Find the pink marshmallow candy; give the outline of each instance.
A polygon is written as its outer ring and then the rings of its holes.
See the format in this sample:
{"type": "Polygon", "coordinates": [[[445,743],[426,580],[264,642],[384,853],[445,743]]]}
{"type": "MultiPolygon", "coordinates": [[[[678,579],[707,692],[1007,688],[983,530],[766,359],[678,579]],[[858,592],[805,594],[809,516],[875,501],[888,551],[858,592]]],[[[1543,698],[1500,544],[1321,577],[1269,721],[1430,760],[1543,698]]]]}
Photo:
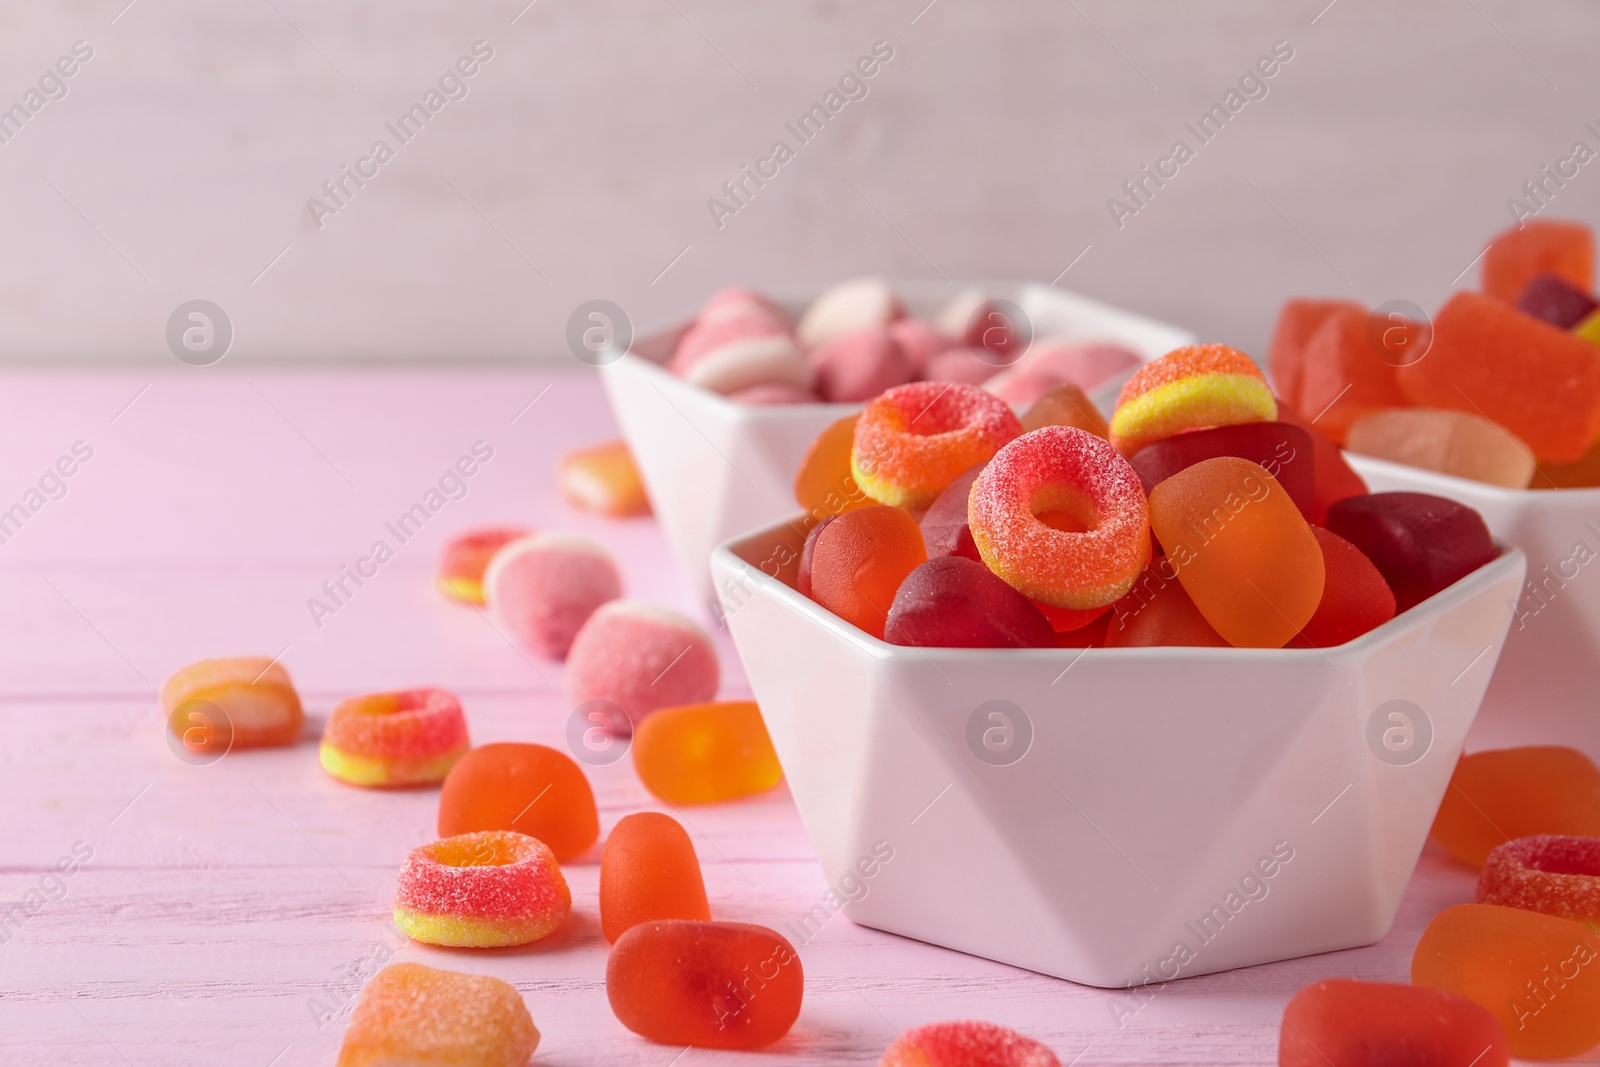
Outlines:
{"type": "Polygon", "coordinates": [[[710,701],[715,697],[720,681],[718,659],[707,633],[693,621],[666,608],[641,602],[616,600],[596,610],[574,639],[566,666],[566,687],[575,706],[594,700],[608,700],[623,709],[635,723],[658,708],[710,701]]]}
{"type": "Polygon", "coordinates": [[[713,295],[701,309],[697,321],[706,324],[727,320],[743,318],[766,319],[792,332],[792,326],[786,313],[772,300],[756,290],[738,286],[727,286],[713,295]]]}
{"type": "Polygon", "coordinates": [[[893,387],[911,381],[911,367],[904,353],[882,326],[869,326],[837,338],[812,351],[808,357],[817,391],[828,403],[864,402],[893,387]]]}
{"type": "Polygon", "coordinates": [[[941,382],[956,382],[973,385],[981,385],[1000,372],[1002,368],[993,362],[996,357],[989,353],[980,354],[978,350],[967,348],[952,348],[935,356],[930,360],[925,373],[926,380],[941,382]]]}
{"type": "Polygon", "coordinates": [[[622,595],[621,578],[606,548],[583,536],[565,533],[540,533],[508,543],[493,556],[484,574],[483,588],[490,613],[515,641],[539,654],[557,660],[567,655],[576,635],[599,606],[622,595]]]}
{"type": "Polygon", "coordinates": [[[1135,353],[1115,344],[1090,342],[1055,342],[1033,345],[1018,364],[985,383],[986,390],[1015,406],[1026,407],[1058,385],[1071,383],[1088,393],[1115,377],[1140,365],[1141,361],[1135,353]]]}
{"type": "Polygon", "coordinates": [[[717,393],[730,394],[755,385],[785,382],[805,389],[810,383],[810,371],[792,336],[783,324],[764,317],[743,316],[698,322],[683,335],[667,368],[690,383],[717,393]]]}
{"type": "Polygon", "coordinates": [[[920,319],[903,318],[890,323],[887,328],[889,335],[900,347],[904,353],[910,366],[913,379],[919,379],[925,376],[928,364],[934,356],[957,346],[957,342],[932,325],[920,319]]]}
{"type": "Polygon", "coordinates": [[[765,383],[744,388],[728,395],[728,399],[743,404],[755,406],[773,406],[795,404],[812,404],[820,402],[820,398],[811,390],[788,383],[765,383]]]}
{"type": "Polygon", "coordinates": [[[796,330],[799,341],[807,349],[817,348],[845,335],[870,326],[885,326],[904,315],[904,309],[886,282],[879,278],[866,277],[839,282],[825,290],[810,304],[801,318],[796,330]]]}

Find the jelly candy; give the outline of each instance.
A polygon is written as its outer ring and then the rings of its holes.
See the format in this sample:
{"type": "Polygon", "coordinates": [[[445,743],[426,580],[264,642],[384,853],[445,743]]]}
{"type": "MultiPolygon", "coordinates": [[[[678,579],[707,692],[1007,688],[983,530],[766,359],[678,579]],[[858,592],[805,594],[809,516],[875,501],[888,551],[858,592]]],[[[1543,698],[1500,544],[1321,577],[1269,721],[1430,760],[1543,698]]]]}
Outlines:
{"type": "Polygon", "coordinates": [[[398,876],[393,916],[396,925],[415,941],[443,946],[487,948],[517,946],[545,938],[564,922],[570,911],[571,895],[554,854],[543,842],[516,832],[496,830],[471,833],[444,838],[411,851],[398,876]]]}
{"type": "Polygon", "coordinates": [[[1569,463],[1558,464],[1546,462],[1538,464],[1530,485],[1534,489],[1557,488],[1588,488],[1600,486],[1600,442],[1596,442],[1581,458],[1569,463]]]}
{"type": "Polygon", "coordinates": [[[1282,647],[1312,618],[1324,592],[1325,564],[1315,536],[1287,493],[1263,467],[1244,459],[1226,456],[1200,461],[1157,485],[1150,495],[1150,525],[1193,603],[1223,638],[1239,647],[1282,647]]]}
{"type": "Polygon", "coordinates": [[[1477,887],[1477,902],[1525,909],[1590,923],[1600,929],[1600,837],[1541,835],[1510,841],[1494,849],[1484,864],[1477,887]]]}
{"type": "Polygon", "coordinates": [[[1438,914],[1423,933],[1412,959],[1411,977],[1413,984],[1457,993],[1478,1003],[1494,1015],[1505,1032],[1509,1054],[1521,1058],[1555,1058],[1584,1051],[1600,1043],[1600,935],[1584,924],[1531,911],[1484,904],[1460,904],[1438,914]]]}
{"type": "Polygon", "coordinates": [[[875,637],[882,639],[889,609],[903,578],[927,559],[922,536],[914,518],[899,508],[875,506],[841,514],[819,534],[813,553],[811,576],[811,596],[823,607],[875,637]]]}
{"type": "MultiPolygon", "coordinates": [[[[1315,425],[1332,440],[1343,445],[1350,423],[1369,411],[1401,406],[1407,403],[1396,381],[1396,367],[1374,352],[1375,341],[1369,330],[1369,315],[1365,310],[1341,309],[1331,312],[1306,346],[1297,402],[1301,411],[1308,413],[1315,425]]],[[[1395,342],[1399,347],[1415,343],[1409,337],[1395,342]]]]}
{"type": "Polygon", "coordinates": [[[437,827],[440,837],[450,837],[475,831],[510,830],[534,837],[548,845],[558,860],[570,859],[588,849],[599,837],[598,813],[592,789],[579,766],[564,753],[543,745],[505,742],[478,746],[458,761],[447,776],[441,790],[437,827]]]}
{"type": "Polygon", "coordinates": [[[1499,556],[1482,516],[1472,508],[1451,500],[1422,493],[1392,492],[1345,498],[1329,508],[1326,529],[1352,543],[1376,566],[1395,595],[1397,612],[1404,612],[1499,556]]]}
{"type": "Polygon", "coordinates": [[[296,741],[305,720],[300,700],[283,665],[266,657],[248,656],[196,661],[180,669],[164,682],[160,698],[170,731],[180,739],[187,750],[198,755],[224,755],[232,748],[289,745],[296,741]]]}
{"type": "Polygon", "coordinates": [[[1285,421],[1247,423],[1186,432],[1152,443],[1131,456],[1130,461],[1148,489],[1197,462],[1221,456],[1234,456],[1255,462],[1273,475],[1308,520],[1315,503],[1315,457],[1309,433],[1285,421]]]}
{"type": "Polygon", "coordinates": [[[1506,431],[1478,415],[1465,412],[1418,408],[1398,408],[1364,414],[1350,426],[1345,445],[1351,452],[1508,488],[1526,488],[1535,469],[1531,450],[1506,431]]]}
{"type": "Polygon", "coordinates": [[[816,348],[853,331],[872,326],[884,326],[904,315],[904,309],[887,282],[877,277],[864,277],[835,283],[816,297],[802,315],[796,330],[800,343],[808,349],[816,348]]]}
{"type": "Polygon", "coordinates": [[[640,474],[626,442],[617,440],[570,452],[561,458],[558,483],[565,499],[578,508],[608,517],[617,518],[648,514],[650,506],[640,474]]]}
{"type": "Polygon", "coordinates": [[[835,403],[850,403],[866,401],[888,389],[909,382],[913,372],[908,358],[884,326],[864,327],[839,336],[812,350],[807,357],[812,369],[814,387],[824,401],[835,403]]]}
{"type": "Polygon", "coordinates": [[[967,520],[970,486],[983,468],[980,464],[958,475],[939,495],[922,516],[919,524],[929,558],[956,555],[975,560],[980,558],[973,542],[967,520]]]}
{"type": "Polygon", "coordinates": [[[746,923],[673,921],[644,921],[628,929],[617,941],[607,962],[606,987],[612,1010],[627,1029],[662,1044],[720,1048],[754,1048],[770,1044],[785,1035],[799,1015],[805,982],[799,956],[787,940],[770,929],[746,923]]]}
{"type": "Polygon", "coordinates": [[[1592,291],[1594,283],[1594,239],[1588,226],[1575,222],[1533,219],[1521,221],[1492,238],[1483,257],[1482,274],[1483,292],[1507,304],[1515,303],[1531,281],[1541,275],[1553,274],[1584,292],[1592,291]]]}
{"type": "Polygon", "coordinates": [[[615,703],[636,724],[657,708],[712,700],[720,683],[719,661],[708,635],[697,623],[671,610],[643,602],[617,600],[603,606],[593,614],[573,642],[564,674],[568,695],[576,706],[596,699],[615,703]]]}
{"type": "Polygon", "coordinates": [[[662,708],[639,724],[630,749],[639,778],[653,794],[675,805],[707,803],[732,799],[769,790],[782,779],[782,771],[757,705],[749,700],[662,708]]]}
{"type": "Polygon", "coordinates": [[[540,1035],[520,994],[507,982],[491,976],[462,974],[413,963],[399,963],[383,968],[368,981],[353,1012],[339,1052],[337,1067],[391,1067],[395,1064],[486,1067],[524,1067],[539,1044],[540,1035]]]}
{"type": "Polygon", "coordinates": [[[957,345],[957,342],[929,323],[922,320],[907,317],[898,319],[888,324],[887,329],[889,335],[904,353],[913,378],[924,377],[931,358],[957,345]]]}
{"type": "Polygon", "coordinates": [[[1366,313],[1363,306],[1355,302],[1298,298],[1286,301],[1280,312],[1270,344],[1267,365],[1269,375],[1278,395],[1293,405],[1298,405],[1305,361],[1305,348],[1331,314],[1342,311],[1366,313]]]}
{"type": "Polygon", "coordinates": [[[816,543],[823,528],[833,521],[838,516],[830,515],[811,528],[803,545],[798,563],[795,589],[808,598],[812,596],[811,579],[816,543]]]}
{"type": "Polygon", "coordinates": [[[1126,595],[1112,607],[1112,620],[1106,631],[1104,647],[1184,646],[1229,647],[1229,643],[1221,637],[1196,607],[1164,557],[1149,566],[1126,595]]]}
{"type": "Polygon", "coordinates": [[[942,556],[923,563],[905,578],[894,598],[885,627],[885,640],[893,644],[963,648],[1033,648],[1056,647],[1055,629],[1029,600],[979,562],[957,556],[942,556]]]}
{"type": "Polygon", "coordinates": [[[1294,644],[1322,648],[1340,645],[1373,629],[1394,617],[1396,610],[1396,598],[1376,566],[1351,543],[1324,529],[1313,527],[1312,531],[1323,554],[1325,573],[1324,592],[1315,612],[1294,640],[1294,644]]]}
{"type": "Polygon", "coordinates": [[[1151,549],[1146,498],[1133,467],[1107,441],[1074,427],[1048,426],[1024,435],[1002,449],[976,479],[970,492],[968,519],[975,545],[988,567],[1026,597],[1056,607],[1080,610],[1106,606],[1124,595],[1147,563],[1151,549]],[[1045,521],[1044,516],[1057,512],[1076,522],[1045,521]]]}
{"type": "Polygon", "coordinates": [[[470,748],[465,721],[459,701],[452,693],[434,687],[366,695],[341,701],[330,713],[319,748],[319,760],[329,775],[351,784],[366,786],[401,786],[439,783],[470,748]]]}
{"type": "Polygon", "coordinates": [[[914,509],[927,508],[955,477],[975,465],[987,462],[999,449],[1022,432],[1017,416],[999,399],[974,386],[956,383],[918,382],[891,389],[869,403],[857,422],[851,459],[852,473],[866,494],[882,503],[914,509]]]}
{"type": "Polygon", "coordinates": [[[1482,866],[1492,851],[1510,840],[1539,835],[1600,836],[1600,768],[1582,752],[1562,746],[1526,746],[1517,748],[1483,751],[1461,757],[1432,827],[1432,837],[1453,855],[1472,866],[1482,866]]]}
{"type": "Polygon", "coordinates": [[[1110,424],[1112,442],[1126,454],[1133,454],[1149,443],[1185,430],[1277,419],[1276,403],[1257,365],[1245,354],[1222,344],[1181,347],[1138,369],[1122,387],[1110,424]]]}
{"type": "Polygon", "coordinates": [[[1516,309],[1561,329],[1572,330],[1599,308],[1600,304],[1586,291],[1577,289],[1559,275],[1542,274],[1530,280],[1516,301],[1516,309]]]}
{"type": "Polygon", "coordinates": [[[1508,1067],[1507,1039],[1494,1015],[1472,1000],[1445,990],[1394,983],[1333,979],[1320,981],[1299,990],[1284,1009],[1279,1046],[1278,1067],[1388,1067],[1454,1064],[1476,1067],[1508,1067]]]}
{"type": "Polygon", "coordinates": [[[1414,405],[1473,412],[1501,426],[1526,443],[1540,460],[1568,463],[1581,457],[1600,434],[1600,363],[1590,342],[1522,313],[1492,297],[1461,290],[1435,316],[1433,344],[1426,358],[1396,371],[1402,390],[1414,405]]]}
{"type": "Polygon", "coordinates": [[[1020,419],[1024,433],[1050,425],[1074,426],[1104,438],[1109,438],[1109,425],[1093,403],[1081,388],[1069,382],[1053,385],[1032,401],[1020,419]]]}
{"type": "Polygon", "coordinates": [[[477,529],[453,537],[446,544],[442,552],[436,579],[437,586],[447,597],[469,603],[482,605],[485,601],[482,582],[485,570],[492,556],[507,544],[530,535],[532,531],[524,527],[512,526],[477,529]]]}
{"type": "Polygon", "coordinates": [[[1320,525],[1325,522],[1328,509],[1339,500],[1352,496],[1365,495],[1369,491],[1366,484],[1344,459],[1339,447],[1288,404],[1279,403],[1279,419],[1300,429],[1307,434],[1311,442],[1314,473],[1314,487],[1311,509],[1305,514],[1309,522],[1320,525]]]}
{"type": "Polygon", "coordinates": [[[601,863],[599,893],[602,931],[608,942],[615,942],[627,929],[646,921],[675,919],[709,921],[711,916],[699,863],[692,842],[678,822],[663,813],[643,812],[621,818],[606,839],[601,863]]]}
{"type": "Polygon", "coordinates": [[[878,1067],[1060,1067],[1058,1058],[1045,1046],[1013,1030],[990,1023],[978,1021],[959,1021],[925,1025],[905,1031],[886,1049],[878,1067]]]}
{"type": "Polygon", "coordinates": [[[590,538],[568,533],[541,533],[508,544],[493,556],[484,575],[484,587],[490,613],[518,643],[549,658],[564,658],[580,628],[599,606],[622,595],[621,577],[607,549],[590,538]]]}
{"type": "Polygon", "coordinates": [[[814,440],[802,461],[796,476],[794,488],[795,499],[811,518],[818,520],[856,508],[870,506],[876,503],[862,491],[851,473],[850,458],[857,416],[853,414],[834,422],[814,440]]]}

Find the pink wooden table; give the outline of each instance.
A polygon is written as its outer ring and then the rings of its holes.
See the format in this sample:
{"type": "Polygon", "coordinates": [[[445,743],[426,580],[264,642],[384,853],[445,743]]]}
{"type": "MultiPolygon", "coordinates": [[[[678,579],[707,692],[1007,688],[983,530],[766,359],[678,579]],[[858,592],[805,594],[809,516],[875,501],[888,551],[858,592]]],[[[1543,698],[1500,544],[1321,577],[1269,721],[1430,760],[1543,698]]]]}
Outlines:
{"type": "MultiPolygon", "coordinates": [[[[281,1066],[332,1063],[359,983],[382,956],[503,976],[522,992],[543,1035],[537,1064],[873,1063],[900,1029],[953,1017],[981,1017],[1015,1027],[1051,1045],[1065,1064],[1274,1063],[1281,1007],[1298,987],[1328,975],[1404,980],[1420,930],[1439,908],[1471,898],[1474,876],[1429,847],[1390,935],[1374,947],[1177,982],[1151,994],[1098,991],[832,920],[801,952],[808,984],[802,1019],[783,1042],[758,1055],[653,1046],[626,1031],[608,1011],[596,900],[597,850],[566,867],[575,909],[563,931],[531,949],[470,953],[405,943],[387,926],[396,871],[407,850],[434,837],[435,792],[380,793],[338,785],[318,768],[314,739],[329,705],[346,694],[432,683],[461,694],[475,741],[533,740],[561,747],[568,713],[559,666],[523,657],[477,612],[441,600],[429,575],[440,540],[467,525],[511,520],[590,532],[617,552],[629,594],[695,610],[653,521],[605,522],[567,508],[554,491],[554,463],[561,450],[615,434],[593,375],[535,365],[523,370],[257,372],[225,365],[203,369],[8,372],[0,381],[0,508],[38,503],[20,527],[0,525],[0,597],[5,619],[0,651],[0,917],[13,916],[0,948],[0,1063],[281,1066]],[[283,656],[313,719],[295,749],[232,754],[212,766],[189,766],[169,750],[154,697],[161,680],[187,660],[243,652],[283,656]],[[480,440],[494,457],[404,545],[386,529],[480,440]],[[396,556],[319,626],[306,602],[380,538],[396,556]],[[25,495],[75,443],[93,455],[48,495],[25,495]],[[74,849],[93,856],[61,883],[46,877],[74,849]]],[[[827,890],[786,791],[686,813],[717,916],[781,927],[807,913],[827,890]]],[[[591,771],[605,829],[627,813],[656,807],[625,761],[591,771]]],[[[724,636],[725,696],[749,689],[724,636]]]]}

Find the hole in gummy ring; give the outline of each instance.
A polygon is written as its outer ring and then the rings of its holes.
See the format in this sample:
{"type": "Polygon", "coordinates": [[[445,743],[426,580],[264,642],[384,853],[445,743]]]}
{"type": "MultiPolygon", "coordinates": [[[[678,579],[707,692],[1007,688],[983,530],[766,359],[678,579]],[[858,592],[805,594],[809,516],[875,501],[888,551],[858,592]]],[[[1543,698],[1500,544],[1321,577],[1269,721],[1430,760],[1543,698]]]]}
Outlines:
{"type": "Polygon", "coordinates": [[[1085,495],[1072,487],[1060,484],[1041,486],[1034,494],[1029,510],[1040,523],[1055,530],[1071,533],[1084,533],[1097,529],[1101,523],[1101,515],[1085,495]]]}
{"type": "Polygon", "coordinates": [[[428,849],[428,855],[436,862],[443,866],[458,868],[473,867],[494,867],[514,864],[523,858],[519,850],[513,847],[512,843],[501,837],[469,834],[458,837],[435,842],[428,849]]]}

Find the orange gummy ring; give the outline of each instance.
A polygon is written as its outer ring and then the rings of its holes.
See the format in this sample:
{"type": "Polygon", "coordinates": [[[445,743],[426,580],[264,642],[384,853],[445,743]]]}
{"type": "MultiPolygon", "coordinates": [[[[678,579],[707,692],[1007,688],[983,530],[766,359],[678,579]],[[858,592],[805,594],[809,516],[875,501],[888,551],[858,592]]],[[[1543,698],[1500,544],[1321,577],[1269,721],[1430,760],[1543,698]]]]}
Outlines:
{"type": "Polygon", "coordinates": [[[879,503],[911,509],[926,508],[959,475],[974,466],[987,462],[999,449],[1022,433],[1017,415],[1001,399],[971,384],[929,381],[913,383],[889,389],[869,403],[856,422],[850,461],[852,476],[866,494],[879,503]]]}

